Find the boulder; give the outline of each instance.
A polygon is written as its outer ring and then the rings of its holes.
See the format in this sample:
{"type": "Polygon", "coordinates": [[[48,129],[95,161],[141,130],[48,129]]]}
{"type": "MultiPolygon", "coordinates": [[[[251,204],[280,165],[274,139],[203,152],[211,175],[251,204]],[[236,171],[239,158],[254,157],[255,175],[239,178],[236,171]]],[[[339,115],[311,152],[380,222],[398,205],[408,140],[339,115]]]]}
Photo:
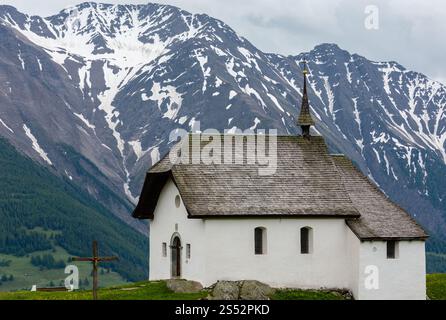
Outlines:
{"type": "Polygon", "coordinates": [[[241,300],[269,300],[271,295],[276,291],[269,286],[265,284],[258,281],[252,280],[246,280],[242,282],[239,298],[241,300]]]}
{"type": "Polygon", "coordinates": [[[199,292],[203,290],[203,286],[198,282],[194,281],[190,281],[181,279],[171,279],[166,281],[167,287],[171,290],[176,293],[195,293],[199,292]]]}
{"type": "Polygon", "coordinates": [[[210,299],[217,300],[238,300],[239,298],[239,291],[240,293],[239,283],[234,281],[219,281],[214,285],[212,293],[210,299]]]}
{"type": "Polygon", "coordinates": [[[245,280],[243,281],[220,281],[211,287],[212,291],[211,295],[208,299],[219,300],[269,300],[271,295],[276,291],[274,289],[267,285],[258,281],[250,280],[245,280]]]}

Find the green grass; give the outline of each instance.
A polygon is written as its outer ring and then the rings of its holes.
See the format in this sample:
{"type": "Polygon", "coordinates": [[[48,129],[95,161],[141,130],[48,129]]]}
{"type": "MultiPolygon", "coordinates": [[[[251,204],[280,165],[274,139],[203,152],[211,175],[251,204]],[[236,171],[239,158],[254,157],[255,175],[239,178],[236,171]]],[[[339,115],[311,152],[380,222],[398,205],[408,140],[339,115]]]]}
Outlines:
{"type": "Polygon", "coordinates": [[[428,275],[427,276],[427,293],[428,297],[432,300],[446,300],[446,274],[430,274],[428,275]]]}
{"type": "MultiPolygon", "coordinates": [[[[108,288],[99,289],[98,295],[100,300],[196,300],[208,297],[209,292],[205,290],[198,293],[175,293],[168,289],[164,281],[154,281],[150,282],[146,281],[108,288]]],[[[81,290],[74,292],[52,292],[54,293],[40,292],[21,291],[13,292],[0,292],[0,300],[88,300],[92,299],[92,292],[88,290],[81,290]]],[[[321,290],[302,290],[280,289],[275,292],[270,298],[274,300],[342,300],[345,298],[340,294],[333,292],[321,290]]],[[[427,292],[430,299],[435,300],[446,300],[446,274],[431,274],[427,276],[427,292]]],[[[106,277],[101,277],[101,282],[106,277]]]]}
{"type": "MultiPolygon", "coordinates": [[[[164,281],[156,281],[154,282],[141,282],[128,285],[102,289],[98,290],[98,298],[101,300],[197,300],[201,298],[205,298],[208,294],[208,292],[204,291],[197,293],[174,293],[168,289],[164,281]]],[[[92,291],[61,292],[54,292],[50,293],[46,292],[26,292],[22,291],[20,292],[0,293],[0,300],[92,300],[92,291]]]]}
{"type": "Polygon", "coordinates": [[[300,290],[282,289],[276,291],[271,298],[273,300],[344,300],[345,298],[340,294],[332,292],[327,291],[309,290],[300,290]]]}
{"type": "MultiPolygon", "coordinates": [[[[146,281],[126,285],[100,289],[98,293],[99,300],[196,300],[205,298],[209,295],[208,291],[204,290],[198,293],[175,293],[168,289],[164,281],[154,281],[150,282],[146,281]]],[[[89,289],[73,292],[32,292],[28,291],[8,292],[0,292],[0,300],[88,300],[92,299],[92,293],[89,289]]],[[[270,298],[274,300],[343,300],[342,296],[338,294],[330,292],[311,290],[279,290],[270,298]]]]}

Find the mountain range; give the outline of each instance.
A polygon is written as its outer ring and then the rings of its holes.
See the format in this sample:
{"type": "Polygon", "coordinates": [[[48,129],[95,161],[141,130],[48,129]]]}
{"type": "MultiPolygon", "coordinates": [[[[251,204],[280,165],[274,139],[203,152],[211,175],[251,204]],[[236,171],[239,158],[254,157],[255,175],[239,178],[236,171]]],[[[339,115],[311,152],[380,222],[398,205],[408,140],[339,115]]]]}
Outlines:
{"type": "Polygon", "coordinates": [[[332,152],[346,154],[385,194],[416,218],[432,234],[427,246],[433,262],[429,270],[446,269],[446,235],[446,86],[393,61],[377,62],[339,48],[336,44],[320,44],[310,51],[290,56],[262,52],[223,22],[204,14],[192,14],[172,6],[155,4],[139,5],[114,5],[89,2],[68,8],[53,16],[45,17],[27,15],[10,6],[0,5],[0,134],[21,153],[45,166],[56,176],[77,185],[102,206],[141,233],[147,232],[145,224],[131,219],[129,212],[137,200],[147,170],[168,152],[170,131],[181,128],[191,132],[199,121],[201,129],[277,129],[280,134],[300,134],[296,122],[302,95],[302,61],[308,61],[309,99],[313,116],[316,122],[315,132],[324,136],[332,152]]]}

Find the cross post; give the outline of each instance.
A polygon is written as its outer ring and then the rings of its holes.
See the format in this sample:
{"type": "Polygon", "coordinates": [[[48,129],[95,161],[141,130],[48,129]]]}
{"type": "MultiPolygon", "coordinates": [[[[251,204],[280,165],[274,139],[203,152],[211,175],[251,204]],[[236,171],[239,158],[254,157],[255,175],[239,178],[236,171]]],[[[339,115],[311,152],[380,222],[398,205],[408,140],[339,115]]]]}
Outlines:
{"type": "Polygon", "coordinates": [[[98,253],[98,244],[96,240],[94,240],[92,249],[93,253],[93,257],[74,257],[73,256],[72,261],[86,262],[92,262],[93,268],[93,300],[97,300],[98,299],[97,295],[98,283],[98,266],[100,262],[112,261],[119,260],[119,258],[115,256],[104,257],[100,257],[98,253]]]}

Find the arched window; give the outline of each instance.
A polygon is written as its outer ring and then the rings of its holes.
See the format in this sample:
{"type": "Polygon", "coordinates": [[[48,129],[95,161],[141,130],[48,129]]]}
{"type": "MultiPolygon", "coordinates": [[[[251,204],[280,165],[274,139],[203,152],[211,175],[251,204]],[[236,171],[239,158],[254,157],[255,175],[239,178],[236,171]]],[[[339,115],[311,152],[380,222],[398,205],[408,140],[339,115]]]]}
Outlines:
{"type": "Polygon", "coordinates": [[[254,234],[255,250],[255,254],[258,255],[266,254],[266,228],[262,227],[258,227],[254,229],[254,234]]]}
{"type": "Polygon", "coordinates": [[[304,227],[300,229],[300,240],[301,250],[301,254],[309,254],[313,252],[313,229],[309,227],[304,227]]]}

